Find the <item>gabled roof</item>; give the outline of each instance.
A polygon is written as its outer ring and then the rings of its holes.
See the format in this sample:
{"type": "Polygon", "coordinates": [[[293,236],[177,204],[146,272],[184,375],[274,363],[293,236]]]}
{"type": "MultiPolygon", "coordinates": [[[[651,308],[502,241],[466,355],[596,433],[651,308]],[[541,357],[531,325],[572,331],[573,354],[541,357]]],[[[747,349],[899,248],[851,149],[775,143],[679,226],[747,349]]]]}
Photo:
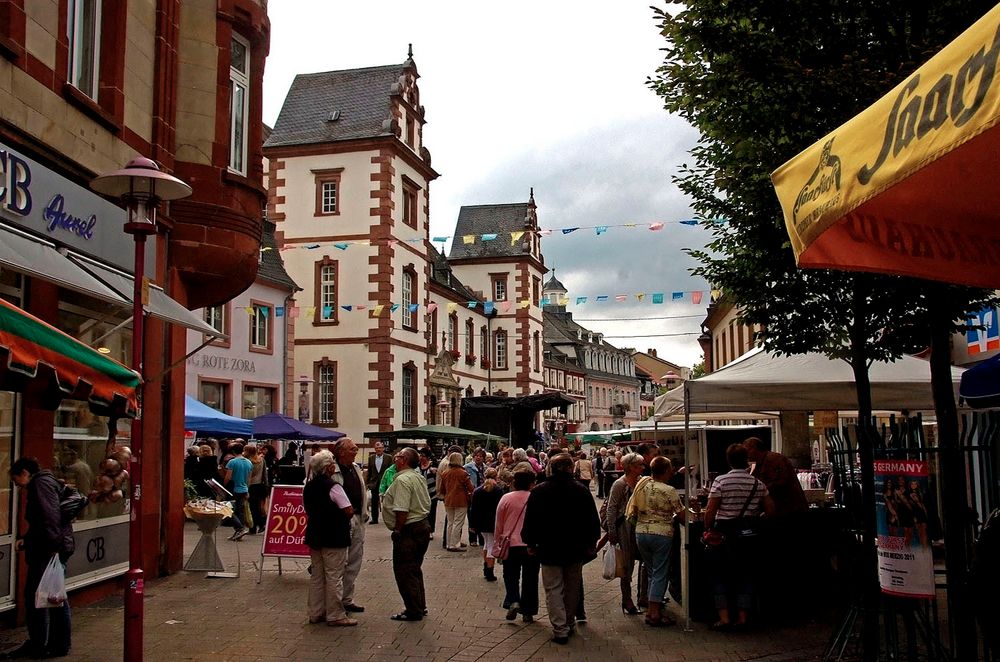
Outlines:
{"type": "Polygon", "coordinates": [[[297,75],[293,81],[271,134],[264,147],[310,144],[394,135],[390,110],[390,97],[395,92],[393,85],[398,84],[405,71],[413,62],[384,66],[297,75]],[[340,112],[337,119],[331,121],[332,114],[340,112]]]}
{"type": "Polygon", "coordinates": [[[464,300],[480,302],[484,299],[462,283],[453,273],[447,259],[432,245],[429,248],[428,256],[432,265],[431,274],[431,280],[438,285],[453,292],[459,298],[464,300]]]}
{"type": "Polygon", "coordinates": [[[525,220],[528,215],[528,203],[510,203],[461,207],[448,260],[455,260],[488,257],[517,257],[526,256],[519,241],[511,246],[510,233],[525,230],[525,220]],[[475,235],[475,242],[471,244],[464,244],[463,237],[468,235],[475,235]],[[480,236],[484,234],[497,234],[497,239],[484,241],[480,236]]]}

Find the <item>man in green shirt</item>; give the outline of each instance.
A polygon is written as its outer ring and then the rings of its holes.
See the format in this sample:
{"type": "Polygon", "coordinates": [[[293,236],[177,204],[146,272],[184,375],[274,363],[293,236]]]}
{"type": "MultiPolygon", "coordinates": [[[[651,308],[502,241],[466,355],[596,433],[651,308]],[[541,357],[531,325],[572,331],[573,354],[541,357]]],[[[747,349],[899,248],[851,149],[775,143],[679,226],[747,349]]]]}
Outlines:
{"type": "Polygon", "coordinates": [[[393,570],[396,583],[404,604],[404,611],[391,616],[391,620],[406,621],[420,621],[426,613],[426,600],[421,566],[429,544],[431,528],[427,520],[430,509],[430,499],[425,478],[416,469],[419,465],[419,455],[412,447],[398,450],[393,459],[397,470],[395,478],[383,497],[382,504],[383,523],[392,531],[393,553],[393,570]]]}

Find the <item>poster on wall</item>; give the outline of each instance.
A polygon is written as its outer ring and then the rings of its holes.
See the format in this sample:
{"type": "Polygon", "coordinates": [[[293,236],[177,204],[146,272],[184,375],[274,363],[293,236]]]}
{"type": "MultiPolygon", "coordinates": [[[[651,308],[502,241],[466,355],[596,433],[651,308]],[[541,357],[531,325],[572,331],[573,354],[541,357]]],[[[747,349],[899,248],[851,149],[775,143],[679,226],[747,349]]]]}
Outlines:
{"type": "Polygon", "coordinates": [[[927,503],[929,470],[927,461],[899,460],[881,460],[875,462],[877,537],[877,550],[880,587],[884,593],[902,597],[925,598],[934,597],[933,559],[928,532],[928,510],[927,503]]]}
{"type": "Polygon", "coordinates": [[[272,487],[261,556],[278,557],[309,558],[310,554],[305,542],[306,515],[303,503],[303,486],[276,485],[272,487]]]}

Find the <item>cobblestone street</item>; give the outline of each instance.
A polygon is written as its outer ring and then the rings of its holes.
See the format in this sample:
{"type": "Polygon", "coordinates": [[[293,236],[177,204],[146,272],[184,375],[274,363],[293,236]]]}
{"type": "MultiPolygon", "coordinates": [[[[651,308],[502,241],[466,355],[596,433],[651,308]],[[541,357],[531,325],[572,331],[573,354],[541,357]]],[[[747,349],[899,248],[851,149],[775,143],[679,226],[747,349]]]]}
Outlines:
{"type": "MultiPolygon", "coordinates": [[[[424,566],[430,614],[420,623],[397,623],[387,618],[402,607],[392,576],[390,532],[381,525],[368,525],[365,559],[358,586],[358,602],[366,607],[357,628],[334,628],[308,624],[306,616],[307,562],[285,558],[279,577],[276,559],[266,559],[261,584],[257,584],[261,536],[249,536],[239,543],[226,542],[227,528],[218,531],[219,549],[228,570],[235,570],[239,550],[241,577],[205,579],[204,573],[184,572],[148,583],[145,604],[145,660],[275,661],[302,660],[574,660],[756,660],[783,661],[816,659],[831,630],[828,625],[807,625],[789,629],[733,634],[710,633],[704,624],[694,623],[692,633],[678,627],[655,629],[644,626],[641,616],[625,616],[620,612],[617,581],[603,581],[597,561],[585,567],[586,605],[589,619],[565,647],[553,644],[543,598],[540,616],[531,624],[504,621],[502,581],[488,583],[482,578],[479,548],[460,554],[444,552],[438,535],[432,542],[424,566]]],[[[121,659],[123,611],[118,596],[73,611],[73,652],[66,660],[104,662],[121,659]]],[[[191,522],[186,527],[186,549],[191,552],[199,534],[191,522]]],[[[3,649],[22,640],[23,630],[5,633],[3,649]]],[[[670,605],[673,615],[682,619],[677,604],[670,605]]]]}

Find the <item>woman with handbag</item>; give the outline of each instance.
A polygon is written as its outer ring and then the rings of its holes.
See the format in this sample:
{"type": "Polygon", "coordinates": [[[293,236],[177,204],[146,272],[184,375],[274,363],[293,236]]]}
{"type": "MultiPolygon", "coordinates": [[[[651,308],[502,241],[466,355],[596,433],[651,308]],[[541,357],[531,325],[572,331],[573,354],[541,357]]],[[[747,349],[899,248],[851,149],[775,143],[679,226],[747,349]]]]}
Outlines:
{"type": "Polygon", "coordinates": [[[507,610],[506,620],[514,620],[519,612],[524,623],[531,623],[538,612],[539,603],[538,582],[540,567],[538,558],[528,553],[528,549],[521,536],[527,500],[536,479],[534,471],[521,471],[513,473],[513,490],[502,497],[497,508],[494,535],[494,555],[502,560],[505,591],[503,606],[507,610]]]}
{"type": "Polygon", "coordinates": [[[493,551],[496,514],[500,501],[506,490],[497,482],[497,470],[491,467],[486,469],[484,483],[475,490],[472,497],[469,513],[469,529],[483,536],[484,542],[482,547],[483,567],[483,575],[487,581],[492,582],[497,580],[494,570],[495,566],[495,557],[493,551]]]}
{"type": "MultiPolygon", "coordinates": [[[[623,613],[633,615],[640,613],[632,598],[631,583],[636,561],[639,556],[636,546],[634,527],[625,519],[625,509],[634,489],[646,467],[642,456],[636,453],[629,453],[621,458],[624,475],[612,484],[607,501],[607,512],[608,540],[612,545],[616,545],[616,559],[621,569],[620,583],[621,593],[621,605],[623,613]]],[[[640,596],[645,593],[644,587],[638,587],[640,596]]]]}
{"type": "Polygon", "coordinates": [[[726,455],[731,471],[716,478],[709,493],[705,516],[706,538],[721,535],[722,539],[712,552],[713,557],[714,599],[719,618],[711,627],[714,631],[745,627],[754,599],[754,571],[757,565],[757,523],[762,515],[773,515],[774,505],[764,484],[749,474],[748,451],[740,444],[732,444],[727,448],[726,455]],[[732,595],[736,596],[737,621],[731,622],[732,595]]]}
{"type": "Polygon", "coordinates": [[[673,538],[673,520],[675,515],[684,516],[685,510],[675,489],[668,484],[673,474],[672,464],[667,457],[657,456],[650,463],[651,476],[642,478],[636,487],[626,509],[626,520],[635,522],[637,548],[648,571],[649,582],[648,597],[648,608],[645,620],[646,624],[655,627],[677,623],[664,609],[673,538]]]}

